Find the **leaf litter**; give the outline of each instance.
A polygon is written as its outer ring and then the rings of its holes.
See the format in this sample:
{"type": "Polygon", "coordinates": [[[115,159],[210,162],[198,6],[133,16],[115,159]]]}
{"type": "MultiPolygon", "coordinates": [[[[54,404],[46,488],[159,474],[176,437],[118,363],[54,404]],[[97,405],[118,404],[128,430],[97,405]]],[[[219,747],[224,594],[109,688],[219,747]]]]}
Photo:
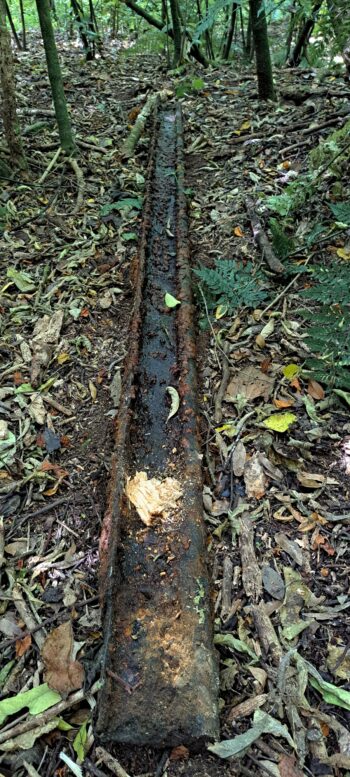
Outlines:
{"type": "MultiPolygon", "coordinates": [[[[54,766],[80,775],[89,729],[87,717],[97,691],[80,688],[81,668],[71,681],[72,665],[84,666],[89,688],[98,670],[97,651],[102,641],[97,600],[97,540],[104,503],[106,464],[111,453],[112,435],[102,431],[115,414],[122,388],[120,367],[126,350],[130,295],[129,267],[133,257],[146,168],[144,149],[124,167],[117,154],[127,129],[129,111],[139,108],[148,78],[173,89],[173,79],[155,71],[153,58],[143,60],[143,71],[130,82],[129,65],[99,61],[88,73],[76,73],[76,54],[64,51],[67,84],[83,83],[72,110],[73,122],[83,138],[95,128],[90,148],[82,151],[84,169],[93,169],[85,206],[85,221],[72,216],[74,188],[61,183],[56,204],[40,218],[42,193],[4,184],[12,203],[5,246],[8,261],[2,279],[2,365],[0,375],[0,494],[5,540],[0,556],[5,595],[1,603],[3,650],[1,716],[12,719],[7,740],[14,755],[22,747],[35,757],[34,746],[46,757],[43,742],[59,742],[61,727],[71,727],[75,748],[55,756],[54,766]],[[61,687],[61,694],[44,684],[44,665],[32,645],[57,644],[55,633],[63,625],[69,632],[58,664],[46,670],[61,687]],[[16,716],[26,710],[39,725],[21,733],[16,716]],[[97,82],[103,111],[92,102],[89,116],[82,109],[97,82]],[[68,707],[45,723],[40,716],[61,702],[66,691],[68,707]],[[84,717],[76,723],[72,710],[75,694],[84,717]]],[[[223,376],[222,344],[227,344],[228,380],[221,394],[222,422],[215,434],[208,434],[204,447],[205,507],[210,534],[210,560],[215,573],[215,638],[222,664],[222,741],[212,746],[212,754],[193,756],[185,763],[199,774],[217,774],[217,756],[233,758],[238,774],[240,762],[254,774],[294,775],[349,769],[350,747],[346,715],[349,710],[347,639],[343,623],[348,601],[346,588],[349,509],[348,392],[330,387],[303,372],[307,347],[298,294],[305,280],[297,280],[289,295],[269,276],[258,308],[233,310],[221,302],[209,325],[201,309],[203,331],[199,338],[202,406],[209,428],[215,428],[214,404],[223,376]]],[[[186,120],[187,184],[195,193],[189,203],[194,265],[211,265],[214,258],[260,264],[261,258],[253,240],[244,202],[248,194],[257,203],[259,191],[272,198],[285,186],[284,137],[297,121],[310,122],[307,105],[282,102],[277,112],[258,103],[253,75],[236,82],[230,67],[223,66],[220,72],[205,73],[205,92],[181,98],[186,120]]],[[[52,126],[29,141],[42,169],[49,163],[52,126]]],[[[115,750],[134,777],[145,770],[142,758],[115,750]]],[[[36,81],[25,84],[24,115],[29,104],[39,104],[36,81]]],[[[334,109],[319,99],[316,79],[313,102],[318,117],[334,109]]],[[[160,502],[157,485],[156,513],[147,512],[147,520],[157,520],[169,503],[160,502]]],[[[287,158],[289,169],[300,175],[299,150],[287,158]]],[[[315,214],[305,208],[299,232],[311,225],[315,214]]],[[[40,85],[40,99],[50,109],[50,92],[40,85]]],[[[43,72],[42,56],[31,50],[37,72],[43,72]]],[[[180,774],[175,757],[166,770],[169,776],[180,774]]],[[[320,245],[318,258],[328,259],[327,243],[320,245]]],[[[179,301],[173,298],[163,301],[176,309],[179,301]]],[[[8,753],[10,768],[19,770],[8,753]]]]}

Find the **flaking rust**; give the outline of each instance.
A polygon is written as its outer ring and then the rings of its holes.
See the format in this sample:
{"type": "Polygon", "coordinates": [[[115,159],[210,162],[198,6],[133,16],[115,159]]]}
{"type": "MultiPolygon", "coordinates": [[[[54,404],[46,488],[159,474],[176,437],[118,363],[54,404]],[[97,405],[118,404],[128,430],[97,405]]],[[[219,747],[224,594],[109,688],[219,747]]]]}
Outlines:
{"type": "Polygon", "coordinates": [[[109,501],[101,535],[101,590],[104,628],[103,689],[100,696],[97,731],[101,741],[160,746],[195,743],[214,738],[218,735],[218,673],[213,645],[206,556],[206,542],[202,511],[202,483],[196,424],[195,334],[192,309],[184,178],[181,114],[172,105],[155,119],[136,276],[134,311],[130,327],[130,347],[124,370],[123,398],[117,422],[109,501]],[[138,511],[126,495],[127,485],[136,505],[140,502],[130,487],[150,481],[153,488],[159,483],[172,483],[177,497],[162,509],[160,505],[145,526],[146,509],[138,511]],[[179,393],[180,410],[169,420],[169,385],[179,393]],[[182,302],[177,308],[166,308],[164,298],[167,291],[182,302]]]}

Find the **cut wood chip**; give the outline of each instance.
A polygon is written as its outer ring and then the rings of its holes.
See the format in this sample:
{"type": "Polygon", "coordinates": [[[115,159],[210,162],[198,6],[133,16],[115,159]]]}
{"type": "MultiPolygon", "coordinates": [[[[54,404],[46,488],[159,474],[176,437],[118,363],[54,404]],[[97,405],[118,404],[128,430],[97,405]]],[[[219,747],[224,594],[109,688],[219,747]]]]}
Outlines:
{"type": "Polygon", "coordinates": [[[41,651],[45,667],[45,680],[49,687],[65,696],[74,690],[80,689],[84,681],[84,670],[82,664],[78,661],[72,660],[74,643],[73,640],[73,632],[71,622],[67,621],[56,628],[49,634],[44,643],[41,651]]]}
{"type": "Polygon", "coordinates": [[[150,526],[153,520],[156,516],[165,517],[171,509],[176,508],[176,504],[178,500],[182,495],[182,489],[179,482],[175,479],[168,477],[161,481],[156,478],[148,479],[147,473],[142,471],[135,474],[134,478],[128,478],[126,488],[126,495],[135,507],[140,518],[146,526],[150,526]]]}
{"type": "Polygon", "coordinates": [[[240,371],[230,382],[224,398],[226,402],[235,402],[238,396],[243,396],[248,400],[252,400],[262,396],[266,402],[273,389],[274,379],[253,366],[248,366],[240,371]]]}

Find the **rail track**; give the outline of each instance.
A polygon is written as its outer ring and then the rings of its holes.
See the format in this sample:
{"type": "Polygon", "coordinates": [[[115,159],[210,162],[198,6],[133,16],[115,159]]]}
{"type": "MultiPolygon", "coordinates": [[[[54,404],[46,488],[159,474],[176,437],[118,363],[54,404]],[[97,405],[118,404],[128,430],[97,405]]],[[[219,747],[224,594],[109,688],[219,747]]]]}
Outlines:
{"type": "Polygon", "coordinates": [[[141,237],[134,273],[135,302],[130,328],[130,343],[123,374],[123,397],[117,420],[109,502],[101,534],[100,548],[104,638],[103,668],[104,686],[100,696],[97,728],[101,741],[160,746],[186,744],[214,738],[218,730],[218,675],[213,647],[202,504],[201,466],[197,439],[195,341],[191,290],[184,178],[182,121],[179,108],[171,105],[158,111],[153,120],[141,237]],[[177,392],[180,401],[178,411],[169,419],[169,386],[177,392]],[[170,294],[181,303],[170,309],[165,305],[165,294],[170,294]],[[151,503],[161,492],[164,500],[157,508],[151,503]]]}

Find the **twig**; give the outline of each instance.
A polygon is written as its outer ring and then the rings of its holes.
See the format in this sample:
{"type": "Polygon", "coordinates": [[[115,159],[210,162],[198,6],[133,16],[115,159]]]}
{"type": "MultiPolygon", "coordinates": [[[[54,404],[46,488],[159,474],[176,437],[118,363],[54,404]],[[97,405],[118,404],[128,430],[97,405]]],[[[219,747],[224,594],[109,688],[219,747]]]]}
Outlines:
{"type": "Polygon", "coordinates": [[[62,149],[60,146],[55,153],[49,164],[37,183],[42,184],[45,180],[53,168],[57,161],[61,153],[62,149]]]}
{"type": "Polygon", "coordinates": [[[3,565],[5,561],[4,554],[4,530],[3,517],[4,516],[0,515],[0,570],[3,565]]]}
{"type": "Polygon", "coordinates": [[[221,422],[223,414],[222,409],[222,402],[224,398],[227,388],[230,376],[229,362],[227,354],[228,352],[228,343],[224,343],[223,347],[222,372],[222,379],[218,390],[215,396],[214,401],[214,419],[215,423],[219,424],[221,422]]]}
{"type": "Polygon", "coordinates": [[[263,229],[260,221],[254,209],[254,203],[250,198],[246,198],[245,203],[248,215],[250,219],[254,239],[262,253],[263,259],[269,268],[269,269],[278,274],[282,274],[285,273],[285,269],[283,265],[274,253],[271,245],[263,229]]]}
{"type": "Polygon", "coordinates": [[[23,761],[23,764],[28,773],[29,777],[41,777],[39,773],[32,764],[28,763],[27,761],[23,761]]]}
{"type": "Polygon", "coordinates": [[[15,583],[12,592],[12,600],[20,616],[26,625],[28,630],[32,633],[35,633],[35,641],[39,649],[41,649],[45,640],[46,636],[43,630],[42,623],[38,625],[35,621],[33,616],[23,597],[18,583],[15,583]]]}
{"type": "Polygon", "coordinates": [[[72,416],[72,410],[67,408],[60,403],[49,395],[47,395],[43,394],[43,400],[48,404],[58,411],[65,415],[65,416],[70,417],[72,416]]]}
{"type": "Polygon", "coordinates": [[[74,693],[66,700],[62,700],[48,710],[40,714],[31,716],[21,723],[15,724],[5,732],[0,732],[0,743],[2,743],[30,731],[35,728],[40,728],[51,720],[76,704],[80,702],[89,696],[97,693],[101,687],[101,681],[97,680],[90,690],[86,691],[82,689],[74,693]]]}
{"type": "Polygon", "coordinates": [[[72,214],[77,214],[79,211],[83,203],[84,191],[84,178],[83,173],[76,159],[69,157],[67,160],[68,164],[70,165],[76,176],[77,182],[77,189],[78,187],[77,195],[77,199],[75,207],[72,214]]]}
{"type": "Polygon", "coordinates": [[[106,777],[106,774],[96,766],[93,763],[89,758],[85,758],[83,765],[87,769],[89,773],[95,777],[106,777]]]}
{"type": "MultiPolygon", "coordinates": [[[[21,633],[20,640],[27,636],[31,635],[37,631],[53,623],[59,618],[62,613],[62,609],[49,618],[44,620],[41,624],[37,624],[32,630],[27,630],[21,633]]],[[[100,598],[99,596],[93,596],[93,597],[86,599],[82,602],[74,602],[74,608],[78,609],[86,606],[87,605],[99,602],[100,598]]],[[[14,637],[0,643],[0,648],[2,652],[8,647],[15,643],[19,637],[14,637]]]]}
{"type": "Polygon", "coordinates": [[[97,747],[95,752],[99,762],[101,761],[110,771],[118,777],[129,777],[128,773],[124,769],[121,765],[118,760],[103,748],[101,747],[97,747]]]}
{"type": "Polygon", "coordinates": [[[298,272],[286,287],[273,299],[271,303],[265,307],[261,314],[261,319],[270,308],[275,306],[276,302],[277,302],[286,295],[286,294],[296,281],[299,276],[303,274],[305,265],[307,265],[311,258],[311,256],[308,256],[304,263],[303,269],[298,272]]]}

